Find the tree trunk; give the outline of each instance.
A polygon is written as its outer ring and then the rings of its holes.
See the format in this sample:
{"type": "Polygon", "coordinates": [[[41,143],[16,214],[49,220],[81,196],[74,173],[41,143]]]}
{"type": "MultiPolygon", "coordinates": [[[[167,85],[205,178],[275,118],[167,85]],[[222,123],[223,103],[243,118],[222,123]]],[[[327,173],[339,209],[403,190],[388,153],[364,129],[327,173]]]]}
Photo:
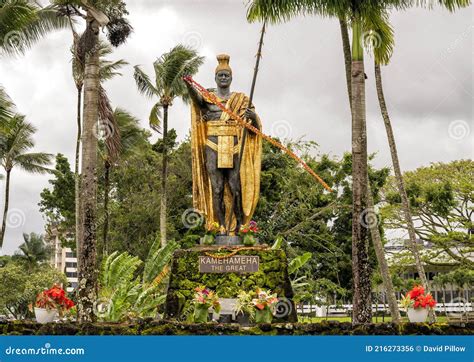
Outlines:
{"type": "MultiPolygon", "coordinates": [[[[396,180],[402,203],[402,210],[408,230],[409,238],[409,247],[414,257],[417,270],[423,286],[428,293],[429,287],[423,265],[421,260],[416,241],[416,235],[410,208],[410,204],[407,195],[405,187],[399,162],[396,144],[390,119],[386,105],[384,96],[380,66],[375,61],[375,71],[376,87],[379,104],[384,122],[388,141],[396,180]]],[[[434,323],[435,316],[434,311],[430,309],[430,321],[434,323]]]]}
{"type": "Polygon", "coordinates": [[[353,187],[352,250],[353,290],[353,324],[371,323],[372,314],[371,289],[371,272],[369,263],[367,229],[361,221],[364,211],[366,212],[367,184],[367,151],[366,128],[365,91],[365,78],[363,56],[363,50],[360,43],[361,29],[360,19],[355,18],[353,24],[352,57],[351,73],[352,77],[352,182],[353,187]]]}
{"type": "Polygon", "coordinates": [[[109,200],[110,178],[110,172],[111,164],[107,159],[104,163],[105,172],[104,177],[104,214],[103,237],[103,254],[104,256],[108,255],[108,243],[107,243],[109,223],[109,213],[108,208],[109,200]]]}
{"type": "Polygon", "coordinates": [[[5,236],[6,228],[6,223],[9,205],[9,198],[10,178],[11,170],[7,170],[6,173],[6,180],[5,197],[4,212],[3,214],[2,227],[0,231],[0,249],[3,248],[4,236],[5,236]]]}
{"type": "Polygon", "coordinates": [[[401,323],[401,318],[394,290],[392,281],[385,256],[384,249],[380,234],[378,227],[378,222],[373,222],[374,220],[378,220],[374,207],[374,202],[369,183],[367,196],[368,210],[367,214],[370,219],[367,223],[369,227],[376,255],[388,301],[390,311],[392,318],[392,323],[399,324],[401,323]]]}
{"type": "Polygon", "coordinates": [[[349,102],[350,107],[352,110],[352,102],[351,71],[351,50],[348,31],[347,23],[345,19],[339,18],[343,50],[345,67],[346,79],[349,102]]]}
{"type": "Polygon", "coordinates": [[[164,247],[167,243],[167,232],[166,228],[167,218],[167,174],[168,152],[167,148],[168,114],[168,107],[169,107],[166,103],[163,107],[163,148],[162,171],[161,189],[162,193],[161,195],[160,216],[160,222],[161,244],[164,247]]]}
{"type": "MultiPolygon", "coordinates": [[[[370,223],[369,225],[372,238],[378,261],[379,266],[388,300],[393,322],[397,324],[401,322],[396,296],[394,292],[392,283],[383,247],[379,230],[377,226],[373,227],[370,223]]],[[[348,30],[346,21],[340,18],[339,21],[340,25],[343,49],[346,78],[347,88],[349,99],[349,104],[352,112],[352,105],[351,103],[352,99],[351,76],[351,51],[348,30]]],[[[373,209],[373,200],[370,188],[370,184],[368,181],[368,206],[373,209]]]]}
{"type": "Polygon", "coordinates": [[[96,297],[96,282],[97,278],[96,271],[96,217],[97,195],[97,139],[94,132],[98,121],[99,89],[99,55],[97,51],[99,24],[88,14],[88,26],[92,27],[93,46],[86,54],[86,58],[84,82],[84,117],[82,151],[81,186],[81,210],[82,238],[78,257],[80,267],[79,272],[78,295],[78,322],[84,322],[95,321],[94,304],[96,297]]]}
{"type": "MultiPolygon", "coordinates": [[[[75,162],[75,226],[76,248],[76,256],[80,249],[81,232],[80,211],[80,180],[79,165],[80,157],[81,135],[81,116],[82,90],[82,86],[77,88],[77,134],[76,139],[75,162]]],[[[77,258],[77,265],[79,269],[79,258],[77,258]]]]}

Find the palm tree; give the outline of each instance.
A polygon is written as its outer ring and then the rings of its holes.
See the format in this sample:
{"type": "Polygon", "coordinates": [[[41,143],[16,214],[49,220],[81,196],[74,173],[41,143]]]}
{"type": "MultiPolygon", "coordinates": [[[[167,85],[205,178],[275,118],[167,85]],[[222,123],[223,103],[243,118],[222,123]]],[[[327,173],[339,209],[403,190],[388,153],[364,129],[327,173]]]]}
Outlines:
{"type": "Polygon", "coordinates": [[[52,248],[48,245],[46,245],[44,241],[42,236],[35,233],[31,233],[30,235],[24,233],[23,236],[24,241],[19,247],[19,251],[15,252],[14,256],[16,259],[25,260],[29,266],[33,266],[38,264],[44,262],[48,261],[50,257],[52,252],[52,248]]]}
{"type": "Polygon", "coordinates": [[[67,27],[67,20],[57,16],[57,6],[42,7],[35,2],[26,0],[0,0],[0,19],[1,23],[0,30],[0,55],[7,55],[22,54],[29,48],[48,33],[54,30],[67,27]]]}
{"type": "Polygon", "coordinates": [[[102,28],[106,27],[108,31],[108,39],[113,46],[118,46],[126,41],[133,29],[124,17],[127,13],[125,3],[119,0],[107,0],[94,3],[97,8],[84,0],[55,0],[55,2],[65,6],[67,10],[72,9],[77,16],[86,20],[86,29],[78,41],[78,56],[84,67],[84,90],[82,136],[82,158],[80,188],[80,194],[78,240],[78,266],[79,272],[78,299],[78,321],[93,321],[95,317],[93,309],[96,291],[97,278],[96,257],[96,219],[97,197],[97,148],[98,142],[95,131],[99,120],[99,104],[101,89],[100,80],[99,33],[102,28]]]}
{"type": "MultiPolygon", "coordinates": [[[[410,1],[382,1],[374,2],[361,0],[343,1],[290,0],[275,3],[269,0],[254,0],[249,9],[248,16],[249,20],[259,19],[263,20],[267,18],[274,22],[288,20],[294,15],[310,13],[338,17],[340,24],[346,72],[346,78],[353,122],[352,126],[353,154],[353,267],[355,280],[354,291],[361,290],[356,286],[369,285],[369,283],[361,280],[361,275],[365,281],[367,276],[367,253],[361,252],[364,248],[361,240],[365,239],[367,232],[359,221],[368,202],[368,210],[373,208],[368,188],[367,173],[367,159],[365,113],[365,77],[363,59],[363,46],[372,44],[363,44],[364,36],[369,35],[374,31],[378,44],[373,48],[376,62],[382,64],[388,63],[393,49],[393,32],[388,22],[388,14],[386,9],[390,7],[401,9],[430,2],[410,1]],[[351,23],[353,29],[352,56],[347,28],[348,19],[351,23]]],[[[470,4],[469,0],[440,0],[442,4],[450,10],[470,4]]],[[[381,248],[380,237],[377,227],[370,227],[375,248],[381,248]]],[[[389,276],[381,272],[389,291],[391,282],[389,276]]],[[[379,258],[379,263],[382,270],[386,261],[379,258]]],[[[355,299],[363,300],[354,296],[354,312],[357,308],[355,299]]],[[[377,256],[382,256],[383,250],[377,250],[377,256]]],[[[368,289],[364,288],[363,295],[368,295],[368,289]]],[[[421,263],[417,263],[419,269],[423,270],[421,263]]],[[[416,244],[413,250],[416,259],[416,244]]],[[[366,303],[365,312],[368,312],[368,303],[366,303]]],[[[391,299],[390,305],[396,305],[391,299]]],[[[363,320],[370,320],[367,316],[363,320]]],[[[419,273],[424,276],[424,272],[419,273]]]]}
{"type": "Polygon", "coordinates": [[[108,255],[109,210],[110,174],[112,169],[120,159],[129,156],[133,151],[137,147],[144,144],[143,132],[139,125],[139,120],[126,111],[117,107],[113,113],[113,117],[117,124],[117,128],[120,134],[120,145],[118,153],[111,153],[110,148],[104,147],[106,152],[101,152],[104,163],[104,212],[103,235],[103,256],[108,255]]]}
{"type": "Polygon", "coordinates": [[[347,27],[347,18],[351,22],[353,33],[352,41],[351,72],[346,68],[346,75],[351,75],[349,92],[352,115],[352,174],[353,194],[352,239],[353,299],[353,324],[371,323],[371,272],[369,266],[367,227],[361,221],[367,208],[367,193],[368,189],[367,166],[367,153],[365,95],[365,77],[363,55],[363,44],[361,40],[363,33],[372,30],[376,24],[378,30],[383,30],[380,45],[374,55],[383,63],[391,53],[393,39],[390,38],[391,29],[387,21],[387,14],[382,5],[401,6],[402,1],[393,1],[379,2],[359,0],[334,1],[296,0],[275,2],[268,0],[254,0],[250,5],[248,12],[248,20],[268,20],[275,23],[288,20],[295,15],[315,14],[333,17],[340,19],[345,54],[348,55],[348,35],[345,39],[344,27],[347,27]]]}
{"type": "MultiPolygon", "coordinates": [[[[72,72],[74,81],[76,86],[77,96],[77,114],[76,118],[77,128],[75,156],[75,187],[76,231],[76,249],[79,250],[78,240],[80,240],[80,223],[79,219],[80,211],[80,179],[79,166],[81,139],[81,124],[82,120],[81,115],[82,96],[84,80],[84,65],[80,58],[79,37],[71,21],[71,28],[73,35],[73,44],[71,48],[72,58],[72,72]]],[[[112,49],[110,45],[103,41],[99,41],[98,51],[99,53],[99,78],[101,83],[111,79],[117,75],[122,75],[118,71],[119,67],[129,64],[123,60],[111,61],[104,58],[112,53],[112,49]]],[[[117,125],[111,112],[111,106],[104,88],[100,85],[99,94],[99,118],[107,124],[107,118],[111,119],[111,125],[117,125]]],[[[113,135],[115,137],[107,141],[107,145],[113,148],[117,141],[116,140],[120,133],[114,132],[113,135]]]]}
{"type": "Polygon", "coordinates": [[[12,170],[16,166],[28,172],[35,173],[44,173],[48,171],[46,167],[51,161],[52,155],[44,153],[33,153],[27,152],[35,145],[32,137],[36,130],[36,128],[25,120],[25,115],[16,114],[5,120],[0,131],[3,140],[0,144],[0,163],[6,173],[5,203],[2,223],[2,227],[0,231],[0,248],[2,248],[6,229],[6,223],[9,205],[10,178],[12,170]]]}
{"type": "Polygon", "coordinates": [[[204,58],[197,55],[196,51],[182,45],[178,45],[169,52],[162,55],[159,59],[154,62],[155,84],[151,82],[149,77],[139,66],[135,66],[134,76],[139,92],[150,98],[157,97],[158,101],[152,108],[150,113],[149,120],[151,128],[157,131],[161,124],[160,115],[160,111],[163,110],[163,138],[162,158],[161,187],[160,230],[162,245],[166,245],[167,239],[166,229],[167,217],[167,203],[166,196],[168,152],[167,141],[168,143],[168,111],[174,99],[178,97],[187,102],[189,99],[188,91],[182,79],[183,75],[194,75],[202,63],[204,58]]]}

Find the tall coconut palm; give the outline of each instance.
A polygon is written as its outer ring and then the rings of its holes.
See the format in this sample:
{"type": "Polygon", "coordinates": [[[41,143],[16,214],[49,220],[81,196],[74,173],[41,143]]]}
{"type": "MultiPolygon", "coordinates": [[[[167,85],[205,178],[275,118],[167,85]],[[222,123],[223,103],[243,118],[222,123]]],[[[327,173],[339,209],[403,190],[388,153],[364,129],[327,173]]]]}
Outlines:
{"type": "MultiPolygon", "coordinates": [[[[373,198],[370,188],[370,184],[368,181],[367,196],[367,208],[365,224],[368,225],[378,264],[379,269],[387,297],[390,313],[392,317],[392,323],[398,324],[401,323],[401,318],[391,276],[390,274],[378,225],[378,217],[375,210],[373,198]]],[[[352,115],[352,88],[351,84],[352,80],[351,69],[352,65],[351,56],[351,47],[349,39],[347,20],[340,17],[339,20],[343,50],[346,78],[347,87],[350,109],[352,115]]],[[[393,37],[389,32],[389,38],[384,41],[388,42],[393,42],[393,37]]]]}
{"type": "Polygon", "coordinates": [[[104,164],[104,202],[103,206],[104,210],[103,235],[103,239],[102,252],[104,256],[109,254],[108,246],[109,212],[110,175],[113,167],[117,164],[118,161],[130,155],[138,147],[145,144],[142,130],[139,126],[139,120],[123,109],[116,108],[113,114],[118,129],[120,133],[120,143],[119,152],[112,152],[105,144],[101,153],[104,164]]]}
{"type": "MultiPolygon", "coordinates": [[[[71,47],[72,57],[72,72],[77,92],[77,112],[76,114],[77,128],[75,158],[75,175],[76,179],[75,186],[76,218],[76,247],[78,251],[79,249],[77,241],[80,240],[80,229],[79,225],[80,205],[80,179],[79,166],[81,139],[81,113],[82,97],[84,78],[84,64],[81,62],[79,44],[79,38],[71,22],[71,27],[73,34],[73,46],[71,47]]],[[[111,61],[104,58],[112,53],[112,47],[104,41],[100,41],[98,50],[99,54],[99,78],[101,83],[111,79],[115,76],[122,75],[117,70],[128,63],[123,60],[111,61]]],[[[116,125],[106,91],[101,84],[99,91],[99,117],[106,125],[110,124],[112,126],[116,125]]],[[[107,144],[111,149],[116,145],[118,132],[109,132],[113,134],[112,139],[107,140],[107,144]]]]}
{"type": "Polygon", "coordinates": [[[152,107],[149,118],[149,122],[152,129],[158,131],[161,125],[160,114],[162,109],[163,113],[162,131],[163,146],[162,150],[161,191],[160,216],[160,230],[162,245],[166,245],[167,239],[166,227],[167,219],[167,188],[168,140],[168,111],[174,99],[178,97],[187,102],[189,99],[188,91],[182,79],[183,75],[194,75],[202,63],[204,58],[197,55],[196,51],[188,47],[182,45],[178,45],[169,52],[164,54],[157,60],[153,63],[155,75],[155,81],[153,85],[149,77],[139,66],[135,66],[134,76],[139,92],[150,98],[158,97],[158,102],[152,107]]]}
{"type": "Polygon", "coordinates": [[[35,2],[26,0],[0,0],[0,39],[3,39],[0,43],[0,55],[7,55],[22,54],[29,48],[48,33],[54,30],[64,28],[68,26],[67,20],[57,16],[57,6],[42,7],[35,2]]]}
{"type": "MultiPolygon", "coordinates": [[[[279,22],[288,20],[297,15],[314,14],[335,17],[341,20],[341,26],[346,26],[346,18],[350,21],[353,30],[351,64],[351,88],[349,92],[352,112],[352,178],[353,190],[352,247],[353,291],[353,324],[370,323],[372,314],[371,307],[371,272],[369,266],[367,224],[361,221],[367,208],[367,192],[368,188],[367,169],[367,153],[365,95],[365,75],[364,68],[362,34],[372,30],[375,23],[379,30],[384,29],[383,35],[390,34],[390,27],[386,20],[387,16],[381,1],[359,0],[334,1],[312,0],[296,0],[286,1],[254,0],[250,5],[248,13],[248,20],[268,20],[272,22],[279,22]]],[[[375,55],[383,62],[389,56],[392,45],[389,38],[382,37],[381,45],[375,55]]],[[[389,1],[384,5],[400,5],[401,1],[389,1]]],[[[343,49],[347,52],[347,47],[343,49]]]]}
{"type": "Polygon", "coordinates": [[[118,46],[126,41],[133,29],[124,17],[128,14],[124,2],[120,0],[106,0],[94,3],[97,7],[92,6],[87,0],[53,0],[58,4],[72,7],[86,23],[86,29],[78,41],[79,57],[84,67],[84,84],[82,138],[82,157],[80,191],[78,257],[79,280],[78,289],[78,321],[93,321],[96,317],[94,313],[94,304],[96,292],[97,276],[96,231],[97,185],[96,171],[97,167],[97,126],[99,119],[100,80],[99,43],[99,33],[102,28],[107,28],[108,39],[113,46],[118,46]]]}
{"type": "MultiPolygon", "coordinates": [[[[340,23],[346,70],[346,77],[352,116],[353,176],[354,193],[353,198],[353,260],[354,282],[354,315],[358,314],[365,315],[362,319],[368,322],[369,304],[363,302],[364,298],[357,295],[360,290],[366,297],[369,292],[367,277],[367,253],[361,252],[364,248],[361,240],[365,239],[367,231],[360,221],[364,209],[367,204],[368,186],[366,171],[367,150],[366,145],[365,104],[365,77],[363,59],[363,45],[372,45],[364,41],[367,36],[370,41],[372,35],[377,38],[377,46],[373,48],[376,61],[381,64],[385,64],[389,61],[393,48],[393,33],[388,21],[387,8],[404,9],[411,6],[430,4],[432,1],[409,1],[387,0],[382,1],[360,0],[335,1],[313,0],[288,0],[282,1],[254,0],[249,8],[248,16],[249,20],[262,19],[268,18],[272,21],[276,22],[288,20],[295,15],[304,14],[315,14],[338,17],[340,23]],[[352,56],[350,48],[347,26],[348,20],[351,24],[353,31],[352,56]],[[361,302],[366,306],[360,309],[357,305],[356,300],[361,302]],[[367,286],[361,289],[363,285],[367,286]]],[[[440,0],[439,2],[451,10],[471,2],[466,0],[440,0]]],[[[357,323],[362,321],[359,317],[352,321],[357,323]]],[[[371,230],[372,235],[376,236],[377,230],[371,230]]]]}
{"type": "Polygon", "coordinates": [[[5,236],[7,216],[9,207],[10,178],[13,168],[17,167],[32,173],[44,173],[49,170],[45,167],[51,163],[52,154],[43,153],[37,153],[27,152],[34,147],[34,142],[32,137],[36,131],[36,128],[25,120],[25,116],[19,114],[15,114],[3,122],[0,131],[2,141],[0,144],[0,164],[6,172],[5,200],[1,231],[0,232],[0,249],[3,245],[4,237],[5,236]]]}

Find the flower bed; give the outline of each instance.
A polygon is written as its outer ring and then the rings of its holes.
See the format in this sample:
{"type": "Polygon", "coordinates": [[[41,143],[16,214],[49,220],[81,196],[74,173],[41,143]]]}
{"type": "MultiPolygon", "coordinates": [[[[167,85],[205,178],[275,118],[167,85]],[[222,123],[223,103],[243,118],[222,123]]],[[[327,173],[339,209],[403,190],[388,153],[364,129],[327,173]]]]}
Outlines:
{"type": "MultiPolygon", "coordinates": [[[[287,298],[291,300],[293,293],[287,270],[288,263],[284,251],[270,249],[264,246],[258,246],[237,251],[235,255],[250,255],[259,257],[259,272],[239,274],[235,273],[199,273],[199,256],[203,256],[207,253],[217,253],[216,248],[208,248],[204,247],[186,250],[177,250],[174,254],[171,266],[170,280],[165,310],[166,319],[186,320],[188,315],[193,313],[193,299],[196,288],[204,285],[215,293],[221,298],[236,298],[242,290],[248,292],[257,290],[258,288],[272,291],[280,298],[287,298]]],[[[273,322],[296,321],[296,312],[293,305],[287,315],[273,322]]],[[[230,249],[235,252],[238,248],[230,249]]]]}

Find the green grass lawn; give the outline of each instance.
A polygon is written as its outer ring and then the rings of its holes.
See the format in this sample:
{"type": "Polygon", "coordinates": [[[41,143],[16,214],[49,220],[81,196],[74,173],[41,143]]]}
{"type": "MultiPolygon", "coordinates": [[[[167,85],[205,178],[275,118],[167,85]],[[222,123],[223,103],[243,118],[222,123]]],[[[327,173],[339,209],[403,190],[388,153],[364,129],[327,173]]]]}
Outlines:
{"type": "MultiPolygon", "coordinates": [[[[347,316],[341,317],[337,317],[331,316],[327,317],[311,317],[299,316],[298,321],[302,323],[319,323],[326,320],[331,321],[347,322],[351,322],[351,318],[347,316]]],[[[387,316],[383,319],[380,317],[373,317],[373,323],[387,323],[391,322],[391,317],[387,316]]],[[[439,323],[447,323],[448,321],[447,316],[438,316],[436,322],[439,323]]],[[[408,322],[408,317],[402,317],[402,322],[408,322]]]]}

